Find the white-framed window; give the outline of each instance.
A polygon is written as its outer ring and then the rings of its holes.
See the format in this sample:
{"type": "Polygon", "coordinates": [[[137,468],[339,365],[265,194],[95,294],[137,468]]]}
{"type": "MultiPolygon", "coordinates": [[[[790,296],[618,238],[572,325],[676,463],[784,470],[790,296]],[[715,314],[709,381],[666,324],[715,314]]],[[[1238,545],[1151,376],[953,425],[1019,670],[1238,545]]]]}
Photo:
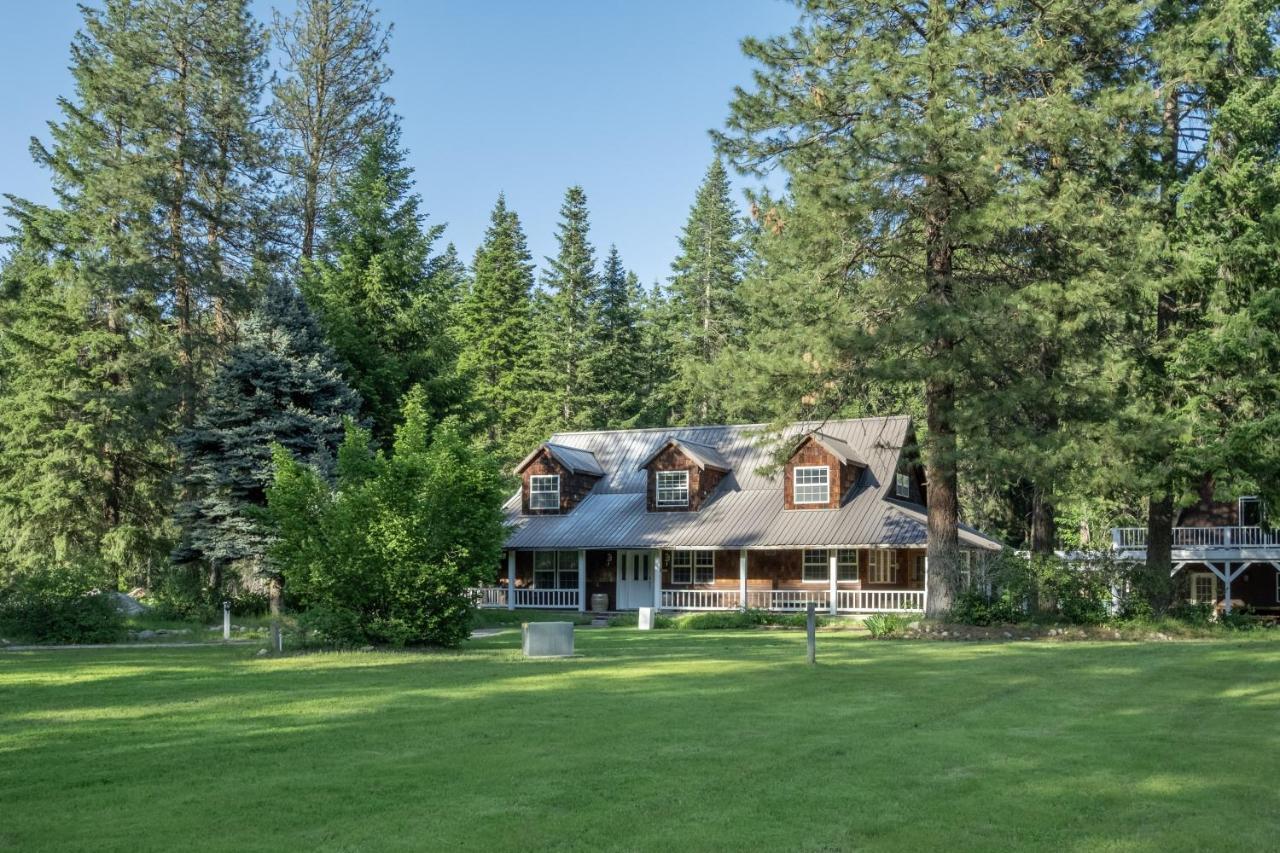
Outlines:
{"type": "Polygon", "coordinates": [[[1192,603],[1200,604],[1204,603],[1213,604],[1218,600],[1217,578],[1214,574],[1206,572],[1204,573],[1193,573],[1190,578],[1190,598],[1192,603]]]}
{"type": "Polygon", "coordinates": [[[795,504],[805,504],[828,503],[830,499],[829,480],[829,466],[801,466],[793,469],[793,499],[795,504]]]}
{"type": "Polygon", "coordinates": [[[559,509],[560,505],[560,475],[531,475],[530,482],[529,508],[534,510],[559,509]]]}
{"type": "MultiPolygon", "coordinates": [[[[830,551],[819,549],[805,549],[802,564],[802,581],[809,583],[830,582],[830,551]]],[[[836,553],[837,561],[837,581],[859,581],[858,551],[851,549],[838,549],[836,553]]]]}
{"type": "Polygon", "coordinates": [[[656,473],[656,506],[661,507],[689,506],[689,471],[661,471],[656,473]]]}
{"type": "Polygon", "coordinates": [[[808,583],[829,582],[829,566],[826,550],[806,549],[803,554],[802,573],[802,581],[808,583]]]}
{"type": "Polygon", "coordinates": [[[837,581],[859,581],[859,570],[858,551],[850,549],[842,549],[837,551],[837,581]]]}
{"type": "Polygon", "coordinates": [[[868,582],[874,584],[887,584],[896,582],[898,567],[896,550],[886,549],[870,549],[868,553],[868,582]]]}
{"type": "Polygon", "coordinates": [[[908,498],[910,495],[910,478],[908,474],[900,472],[895,475],[895,492],[897,497],[908,498]]]}
{"type": "Polygon", "coordinates": [[[672,552],[671,572],[672,584],[686,585],[691,583],[702,584],[710,584],[714,582],[715,576],[714,551],[701,550],[703,551],[678,551],[672,552]]]}
{"type": "Polygon", "coordinates": [[[534,589],[577,589],[577,551],[540,551],[534,553],[534,589]]]}
{"type": "Polygon", "coordinates": [[[913,584],[922,583],[925,575],[925,568],[926,556],[922,554],[912,556],[909,569],[909,582],[913,584]]]}

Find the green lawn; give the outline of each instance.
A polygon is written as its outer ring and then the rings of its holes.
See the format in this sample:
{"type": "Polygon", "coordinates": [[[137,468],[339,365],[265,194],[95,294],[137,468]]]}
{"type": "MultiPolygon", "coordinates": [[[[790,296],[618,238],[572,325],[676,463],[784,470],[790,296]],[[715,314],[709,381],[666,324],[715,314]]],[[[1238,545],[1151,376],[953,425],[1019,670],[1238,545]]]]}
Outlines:
{"type": "Polygon", "coordinates": [[[0,850],[43,850],[685,849],[1116,850],[1277,849],[1280,836],[1280,643],[1265,639],[1174,643],[984,644],[878,642],[844,634],[821,635],[818,667],[804,666],[802,633],[640,632],[614,629],[581,632],[576,660],[521,662],[516,631],[472,643],[459,654],[359,653],[256,659],[248,647],[0,653],[0,850]]]}

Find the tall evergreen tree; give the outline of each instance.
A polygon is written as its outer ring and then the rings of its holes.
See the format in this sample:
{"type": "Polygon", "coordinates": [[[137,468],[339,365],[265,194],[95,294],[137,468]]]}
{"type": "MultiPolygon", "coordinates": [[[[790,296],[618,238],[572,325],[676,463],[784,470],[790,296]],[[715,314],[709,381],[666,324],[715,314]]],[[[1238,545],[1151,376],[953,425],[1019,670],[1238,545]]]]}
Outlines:
{"type": "Polygon", "coordinates": [[[671,303],[671,349],[675,376],[666,391],[677,423],[720,422],[727,416],[723,402],[713,397],[716,385],[708,380],[707,371],[720,353],[737,339],[741,329],[741,309],[738,288],[741,280],[744,257],[738,210],[732,199],[728,175],[718,156],[707,170],[680,238],[680,254],[673,263],[668,295],[671,303]]]}
{"type": "Polygon", "coordinates": [[[328,219],[327,254],[305,271],[302,288],[362,399],[375,436],[385,440],[392,435],[404,393],[418,384],[425,390],[430,413],[438,419],[457,405],[461,390],[456,371],[456,348],[448,330],[448,318],[459,284],[459,267],[455,253],[431,254],[445,226],[437,224],[424,229],[419,197],[413,192],[412,170],[405,164],[397,126],[391,125],[369,136],[355,170],[340,191],[328,219]]]}
{"type": "Polygon", "coordinates": [[[488,444],[503,461],[512,461],[525,452],[532,437],[526,435],[529,389],[533,369],[530,364],[533,266],[517,213],[507,207],[504,195],[500,195],[491,213],[490,224],[473,264],[471,281],[457,309],[456,335],[460,342],[459,369],[471,381],[471,397],[480,411],[481,428],[488,444]]]}
{"type": "Polygon", "coordinates": [[[274,28],[277,43],[284,56],[284,78],[275,86],[272,115],[286,142],[283,170],[290,180],[298,211],[297,244],[302,258],[313,258],[327,206],[362,155],[362,141],[390,121],[392,101],[382,90],[392,74],[385,62],[392,26],[382,27],[367,0],[302,0],[291,17],[275,15],[274,28]]]}
{"type": "Polygon", "coordinates": [[[627,271],[615,246],[611,246],[603,267],[593,327],[598,337],[590,353],[590,374],[596,379],[592,395],[595,425],[600,428],[623,428],[635,425],[641,413],[643,368],[641,346],[640,314],[642,309],[639,281],[635,274],[627,271]]]}
{"type": "Polygon", "coordinates": [[[590,356],[592,347],[599,337],[596,307],[599,295],[599,278],[595,265],[594,250],[589,240],[589,221],[586,196],[580,186],[573,186],[566,191],[557,232],[558,255],[548,259],[542,282],[543,290],[535,304],[535,362],[539,372],[535,421],[544,432],[568,428],[586,428],[594,425],[596,417],[592,395],[597,382],[591,372],[590,356]]]}
{"type": "MultiPolygon", "coordinates": [[[[762,169],[778,163],[788,172],[794,201],[771,226],[808,243],[809,268],[782,273],[816,301],[810,311],[841,311],[849,320],[826,345],[794,355],[809,369],[811,390],[797,403],[827,413],[871,380],[889,387],[909,381],[921,389],[924,400],[929,542],[929,606],[932,614],[949,610],[958,580],[958,452],[968,424],[979,422],[988,383],[1007,355],[990,349],[982,329],[1001,323],[1010,295],[1042,273],[1032,259],[1049,214],[1044,203],[1046,174],[1027,159],[1029,150],[1051,158],[1078,127],[1097,127],[1098,102],[1072,96],[1071,87],[1087,76],[1085,60],[1057,68],[1053,53],[1102,19],[1121,32],[1132,30],[1131,7],[1102,0],[1088,8],[1063,3],[975,5],[938,0],[889,6],[839,0],[805,0],[803,22],[787,37],[745,43],[747,51],[760,65],[756,92],[739,91],[723,147],[742,167],[762,169]],[[1029,96],[1030,79],[1047,88],[1043,97],[1029,96]],[[1050,81],[1045,67],[1066,72],[1050,81]]],[[[1065,206],[1055,212],[1054,224],[1073,221],[1065,206]]],[[[1079,193],[1070,197],[1086,207],[1093,201],[1079,193]]],[[[1084,239],[1074,232],[1060,242],[1084,239]]]]}
{"type": "Polygon", "coordinates": [[[357,417],[360,399],[341,376],[335,356],[301,296],[285,284],[269,284],[261,304],[244,324],[239,338],[226,355],[209,388],[207,401],[195,425],[179,437],[178,445],[186,463],[183,486],[190,496],[177,510],[182,539],[173,557],[177,563],[198,564],[208,570],[208,588],[220,592],[227,567],[242,567],[247,573],[260,571],[268,542],[260,517],[271,475],[272,446],[280,445],[305,464],[328,471],[343,437],[345,419],[357,417]]]}

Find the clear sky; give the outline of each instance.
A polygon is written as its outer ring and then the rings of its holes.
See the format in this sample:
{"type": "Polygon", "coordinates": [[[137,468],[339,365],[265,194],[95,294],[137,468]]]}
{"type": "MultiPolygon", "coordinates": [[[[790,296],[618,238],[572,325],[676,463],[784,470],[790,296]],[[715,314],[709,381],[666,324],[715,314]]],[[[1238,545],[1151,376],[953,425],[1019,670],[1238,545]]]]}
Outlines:
{"type": "MultiPolygon", "coordinates": [[[[625,263],[647,283],[666,277],[694,192],[713,154],[707,131],[724,123],[734,84],[749,85],[751,67],[738,48],[742,36],[781,34],[797,18],[796,8],[780,0],[553,0],[481,3],[464,0],[375,0],[384,20],[395,22],[390,59],[395,75],[389,87],[403,121],[405,141],[430,220],[448,222],[447,236],[469,261],[487,225],[489,211],[500,190],[522,218],[536,261],[554,252],[554,229],[564,188],[579,182],[587,192],[598,255],[616,242],[625,263]]],[[[6,3],[6,23],[0,30],[0,82],[5,93],[4,119],[0,124],[0,191],[43,201],[51,200],[47,176],[30,162],[28,140],[33,134],[47,137],[45,123],[56,116],[56,97],[71,94],[67,49],[80,20],[73,0],[6,3]]],[[[292,0],[257,2],[260,18],[268,20],[273,4],[287,8],[292,0]]]]}

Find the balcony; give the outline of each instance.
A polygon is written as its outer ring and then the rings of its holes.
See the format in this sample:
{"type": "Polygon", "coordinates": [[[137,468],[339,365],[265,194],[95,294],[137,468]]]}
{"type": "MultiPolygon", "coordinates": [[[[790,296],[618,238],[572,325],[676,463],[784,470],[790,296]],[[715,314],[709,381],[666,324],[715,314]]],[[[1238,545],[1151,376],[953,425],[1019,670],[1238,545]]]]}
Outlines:
{"type": "MultiPolygon", "coordinates": [[[[1273,558],[1280,554],[1280,531],[1256,526],[1223,526],[1219,527],[1175,527],[1172,531],[1172,547],[1174,560],[1273,558]]],[[[1115,528],[1111,531],[1113,548],[1120,556],[1131,559],[1144,559],[1147,545],[1147,528],[1115,528]]]]}

